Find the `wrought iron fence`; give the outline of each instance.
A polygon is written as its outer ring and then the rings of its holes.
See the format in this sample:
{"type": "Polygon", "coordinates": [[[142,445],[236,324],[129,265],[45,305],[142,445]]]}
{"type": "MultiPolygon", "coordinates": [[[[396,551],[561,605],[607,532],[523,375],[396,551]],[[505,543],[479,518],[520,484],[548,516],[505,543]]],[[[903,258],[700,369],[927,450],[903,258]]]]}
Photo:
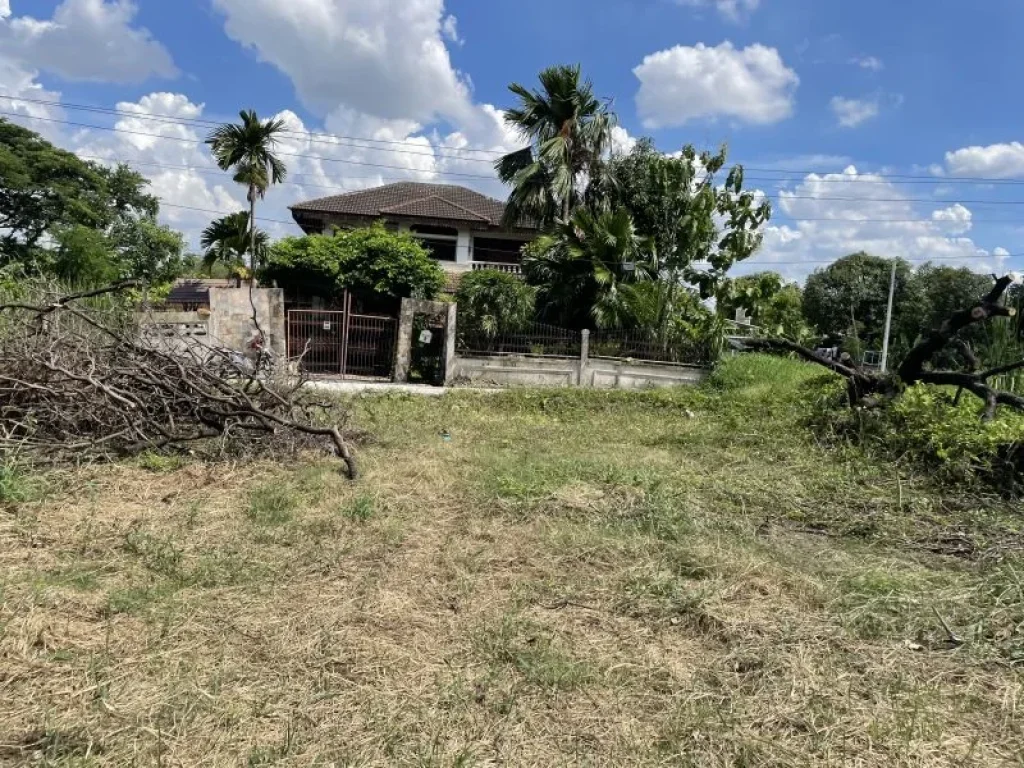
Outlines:
{"type": "Polygon", "coordinates": [[[312,375],[390,378],[397,336],[397,320],[389,317],[358,315],[337,311],[307,310],[289,310],[288,315],[288,354],[290,358],[300,358],[303,371],[312,375]]]}
{"type": "Polygon", "coordinates": [[[679,339],[660,340],[648,332],[619,329],[602,329],[591,332],[589,348],[589,357],[596,358],[661,362],[705,366],[714,362],[716,355],[712,345],[702,341],[679,339]]]}
{"type": "Polygon", "coordinates": [[[549,357],[578,357],[581,353],[581,334],[576,331],[538,323],[532,323],[510,332],[490,334],[477,330],[468,330],[457,334],[457,348],[460,353],[494,356],[511,355],[527,355],[549,357]]]}

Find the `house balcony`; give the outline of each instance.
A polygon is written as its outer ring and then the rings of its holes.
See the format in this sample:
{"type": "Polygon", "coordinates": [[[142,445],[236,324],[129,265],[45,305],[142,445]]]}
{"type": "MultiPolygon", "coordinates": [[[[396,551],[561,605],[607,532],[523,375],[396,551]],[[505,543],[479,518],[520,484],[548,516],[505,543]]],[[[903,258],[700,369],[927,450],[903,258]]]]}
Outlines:
{"type": "Polygon", "coordinates": [[[446,272],[457,274],[488,269],[495,270],[522,277],[522,269],[521,264],[517,263],[501,262],[475,261],[463,262],[440,261],[439,263],[446,272]]]}

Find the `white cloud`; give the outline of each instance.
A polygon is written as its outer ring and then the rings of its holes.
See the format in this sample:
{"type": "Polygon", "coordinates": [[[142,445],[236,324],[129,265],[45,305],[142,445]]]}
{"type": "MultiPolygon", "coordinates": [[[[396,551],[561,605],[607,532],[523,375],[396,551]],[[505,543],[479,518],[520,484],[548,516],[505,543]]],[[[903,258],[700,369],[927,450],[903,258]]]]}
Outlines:
{"type": "Polygon", "coordinates": [[[932,220],[943,226],[944,230],[951,234],[963,234],[969,231],[973,225],[973,213],[959,202],[947,208],[933,211],[931,216],[932,220]]]}
{"type": "Polygon", "coordinates": [[[741,272],[775,269],[790,279],[802,279],[824,263],[861,250],[884,257],[900,257],[919,263],[932,258],[938,263],[969,267],[980,272],[999,271],[999,263],[1006,254],[998,251],[988,252],[963,235],[970,229],[973,216],[970,211],[959,203],[927,215],[897,186],[883,176],[859,172],[852,165],[841,173],[808,175],[792,189],[780,191],[778,199],[778,212],[792,219],[791,223],[772,224],[766,229],[764,245],[756,255],[742,265],[741,272]]]}
{"type": "Polygon", "coordinates": [[[1004,143],[982,146],[970,146],[947,153],[945,157],[947,168],[951,176],[981,176],[1002,179],[1015,178],[1024,176],[1024,144],[1016,142],[1004,143]]]}
{"type": "Polygon", "coordinates": [[[1006,258],[1010,256],[1010,252],[1006,249],[1002,247],[998,247],[993,250],[993,256],[1000,258],[1006,258]]]}
{"type": "Polygon", "coordinates": [[[863,69],[875,72],[881,71],[884,67],[882,60],[874,56],[859,56],[851,59],[850,63],[855,65],[863,69]]]}
{"type": "Polygon", "coordinates": [[[612,128],[611,144],[613,153],[619,155],[625,155],[630,153],[638,143],[638,139],[629,134],[627,130],[619,125],[612,128]]]}
{"type": "Polygon", "coordinates": [[[177,71],[167,50],[144,29],[131,26],[138,9],[131,0],[65,0],[56,8],[52,19],[40,20],[27,16],[11,17],[9,2],[0,0],[0,48],[4,57],[17,61],[27,68],[48,71],[68,80],[128,83],[140,83],[152,76],[174,77],[177,71]]]}
{"type": "Polygon", "coordinates": [[[837,119],[839,126],[847,128],[852,128],[878,116],[879,112],[879,105],[877,99],[852,99],[839,96],[834,96],[829,105],[837,119]]]}
{"type": "Polygon", "coordinates": [[[441,28],[445,38],[450,41],[459,45],[463,45],[464,41],[460,36],[458,31],[457,18],[453,15],[448,15],[443,19],[441,28]]]}
{"type": "Polygon", "coordinates": [[[638,110],[645,126],[652,129],[683,125],[693,120],[723,117],[754,124],[771,124],[789,117],[793,111],[795,91],[800,81],[796,73],[787,67],[776,49],[757,44],[738,51],[729,41],[709,48],[700,42],[695,46],[678,46],[648,55],[633,71],[641,83],[636,99],[638,110]]]}
{"type": "Polygon", "coordinates": [[[705,7],[709,5],[714,5],[720,15],[730,21],[737,22],[750,15],[760,6],[760,0],[675,0],[678,4],[691,7],[705,7]]]}
{"type": "Polygon", "coordinates": [[[452,66],[444,40],[446,32],[443,0],[325,0],[213,0],[214,7],[226,16],[225,29],[229,37],[254,50],[262,60],[271,63],[291,78],[303,103],[323,115],[341,105],[363,114],[389,119],[408,119],[430,123],[438,117],[461,122],[471,110],[468,83],[452,66]]]}

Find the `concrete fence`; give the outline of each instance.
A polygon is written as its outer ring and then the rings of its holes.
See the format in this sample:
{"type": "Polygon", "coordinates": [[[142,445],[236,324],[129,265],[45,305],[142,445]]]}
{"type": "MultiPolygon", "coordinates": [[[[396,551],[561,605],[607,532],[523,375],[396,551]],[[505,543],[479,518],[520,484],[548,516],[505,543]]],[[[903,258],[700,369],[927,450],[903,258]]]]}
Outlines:
{"type": "Polygon", "coordinates": [[[450,378],[453,382],[481,386],[578,387],[592,388],[637,390],[661,387],[698,384],[705,378],[708,370],[700,367],[669,363],[622,359],[591,358],[589,354],[589,331],[583,331],[580,357],[564,357],[521,354],[501,355],[487,355],[457,354],[453,360],[450,378]]]}

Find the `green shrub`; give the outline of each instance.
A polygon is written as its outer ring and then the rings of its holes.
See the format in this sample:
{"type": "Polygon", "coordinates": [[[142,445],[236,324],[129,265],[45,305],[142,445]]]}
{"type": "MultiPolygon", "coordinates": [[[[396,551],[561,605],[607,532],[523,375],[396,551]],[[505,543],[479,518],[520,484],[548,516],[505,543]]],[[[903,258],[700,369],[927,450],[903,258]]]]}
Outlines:
{"type": "Polygon", "coordinates": [[[458,307],[458,324],[461,332],[489,337],[521,331],[533,320],[536,291],[514,275],[491,269],[486,269],[468,273],[461,278],[456,296],[458,307]]]}
{"type": "Polygon", "coordinates": [[[296,291],[320,296],[337,297],[346,289],[365,295],[372,294],[391,299],[409,297],[431,299],[444,288],[445,273],[419,241],[408,233],[392,232],[379,225],[347,231],[338,231],[332,235],[314,235],[284,238],[271,246],[266,267],[260,272],[263,280],[275,280],[287,291],[296,291]]]}
{"type": "Polygon", "coordinates": [[[28,500],[29,494],[28,482],[24,474],[12,463],[0,463],[0,504],[7,503],[20,503],[28,500]]]}

